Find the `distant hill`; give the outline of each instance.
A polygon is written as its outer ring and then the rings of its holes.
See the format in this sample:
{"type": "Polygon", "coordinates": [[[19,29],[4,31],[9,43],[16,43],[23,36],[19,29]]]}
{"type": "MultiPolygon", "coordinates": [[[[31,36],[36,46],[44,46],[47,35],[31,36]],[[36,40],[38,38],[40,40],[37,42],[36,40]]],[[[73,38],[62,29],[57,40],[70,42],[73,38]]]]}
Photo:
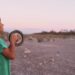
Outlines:
{"type": "Polygon", "coordinates": [[[39,33],[34,33],[34,35],[39,34],[44,35],[48,34],[57,35],[75,35],[75,31],[62,31],[58,32],[52,31],[48,32],[44,31],[39,33]]]}
{"type": "Polygon", "coordinates": [[[68,38],[74,38],[75,40],[75,31],[63,32],[58,32],[52,31],[48,32],[44,31],[43,32],[37,33],[32,34],[27,36],[26,39],[31,40],[35,40],[36,41],[37,39],[38,42],[45,41],[50,41],[51,39],[55,40],[53,39],[59,38],[63,38],[61,39],[68,38]]]}

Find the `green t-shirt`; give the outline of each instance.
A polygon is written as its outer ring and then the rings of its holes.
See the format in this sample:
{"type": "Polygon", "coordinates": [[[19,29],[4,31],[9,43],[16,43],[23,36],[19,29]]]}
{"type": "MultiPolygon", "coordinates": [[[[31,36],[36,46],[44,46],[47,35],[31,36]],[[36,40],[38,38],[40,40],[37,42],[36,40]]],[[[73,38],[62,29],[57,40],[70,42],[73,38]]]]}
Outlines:
{"type": "Polygon", "coordinates": [[[1,37],[0,40],[0,75],[10,75],[10,64],[9,59],[5,57],[2,53],[4,49],[4,48],[8,48],[7,44],[5,42],[1,37]]]}

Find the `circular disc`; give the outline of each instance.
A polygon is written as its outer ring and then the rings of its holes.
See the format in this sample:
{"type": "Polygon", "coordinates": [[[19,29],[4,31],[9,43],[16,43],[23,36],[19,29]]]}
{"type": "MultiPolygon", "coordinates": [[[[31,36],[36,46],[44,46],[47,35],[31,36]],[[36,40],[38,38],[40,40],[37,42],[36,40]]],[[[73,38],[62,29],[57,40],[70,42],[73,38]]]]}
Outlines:
{"type": "Polygon", "coordinates": [[[9,35],[9,42],[11,38],[11,37],[13,34],[17,35],[18,39],[19,40],[17,40],[15,45],[18,46],[20,46],[23,42],[24,41],[23,34],[22,32],[18,30],[16,30],[12,31],[9,35]]]}

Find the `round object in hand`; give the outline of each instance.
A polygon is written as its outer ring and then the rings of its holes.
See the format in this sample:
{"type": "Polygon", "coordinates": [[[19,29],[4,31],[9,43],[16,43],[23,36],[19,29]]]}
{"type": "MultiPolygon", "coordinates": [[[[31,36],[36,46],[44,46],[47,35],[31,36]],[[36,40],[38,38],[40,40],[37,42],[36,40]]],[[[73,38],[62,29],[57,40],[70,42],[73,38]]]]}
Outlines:
{"type": "Polygon", "coordinates": [[[13,34],[17,35],[18,39],[15,44],[17,46],[23,45],[22,44],[24,40],[23,33],[22,32],[18,30],[16,30],[12,31],[9,35],[9,42],[11,38],[11,37],[13,34]]]}

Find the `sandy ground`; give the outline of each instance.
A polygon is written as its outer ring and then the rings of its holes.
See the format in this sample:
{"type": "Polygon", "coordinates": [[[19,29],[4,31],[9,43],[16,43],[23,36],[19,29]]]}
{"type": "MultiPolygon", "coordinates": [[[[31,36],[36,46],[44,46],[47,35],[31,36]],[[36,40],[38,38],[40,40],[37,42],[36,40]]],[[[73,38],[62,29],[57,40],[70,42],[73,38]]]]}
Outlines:
{"type": "Polygon", "coordinates": [[[17,48],[16,53],[16,59],[13,61],[11,61],[12,65],[11,63],[11,71],[12,75],[75,75],[75,39],[58,39],[54,41],[44,42],[39,43],[30,41],[25,41],[23,45],[17,48]]]}

